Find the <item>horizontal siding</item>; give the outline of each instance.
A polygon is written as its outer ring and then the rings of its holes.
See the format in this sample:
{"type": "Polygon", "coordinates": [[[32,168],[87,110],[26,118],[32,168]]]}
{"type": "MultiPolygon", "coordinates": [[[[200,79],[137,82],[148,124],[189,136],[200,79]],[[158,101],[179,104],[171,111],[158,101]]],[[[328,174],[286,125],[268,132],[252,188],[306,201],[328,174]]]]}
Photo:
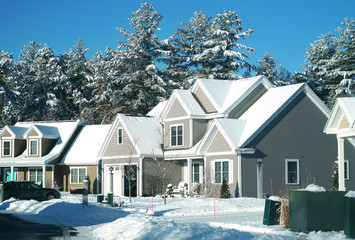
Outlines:
{"type": "Polygon", "coordinates": [[[208,120],[205,120],[193,119],[193,145],[194,145],[199,141],[201,140],[205,133],[206,133],[207,129],[208,120]]]}
{"type": "Polygon", "coordinates": [[[230,152],[231,150],[231,148],[223,136],[220,132],[218,132],[208,149],[207,151],[208,153],[221,152],[230,152]]]}
{"type": "Polygon", "coordinates": [[[169,110],[169,112],[167,114],[166,119],[182,117],[187,116],[187,114],[186,112],[177,98],[175,98],[175,99],[169,110]]]}
{"type": "Polygon", "coordinates": [[[122,123],[119,123],[117,128],[115,129],[111,139],[110,140],[107,148],[104,154],[104,157],[115,156],[129,156],[137,154],[137,152],[134,147],[134,145],[129,138],[125,129],[123,127],[123,140],[122,144],[118,144],[118,128],[122,127],[122,123]]]}
{"type": "Polygon", "coordinates": [[[194,95],[197,100],[206,113],[213,113],[217,112],[217,111],[210,100],[209,99],[200,87],[199,86],[194,94],[194,95]]]}
{"type": "Polygon", "coordinates": [[[346,116],[344,116],[340,124],[339,129],[343,129],[351,127],[350,126],[346,118],[344,117],[346,116]]]}

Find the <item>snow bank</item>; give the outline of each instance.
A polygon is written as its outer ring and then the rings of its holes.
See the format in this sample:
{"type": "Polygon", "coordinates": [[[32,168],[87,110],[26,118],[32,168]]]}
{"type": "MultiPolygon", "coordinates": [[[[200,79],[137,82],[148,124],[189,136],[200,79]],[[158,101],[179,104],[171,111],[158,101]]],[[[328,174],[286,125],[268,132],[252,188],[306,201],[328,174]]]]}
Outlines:
{"type": "Polygon", "coordinates": [[[324,192],[327,190],[323,187],[312,184],[308,185],[305,189],[298,189],[303,191],[318,192],[324,192]]]}
{"type": "Polygon", "coordinates": [[[355,191],[350,191],[344,196],[350,198],[355,198],[355,191]]]}

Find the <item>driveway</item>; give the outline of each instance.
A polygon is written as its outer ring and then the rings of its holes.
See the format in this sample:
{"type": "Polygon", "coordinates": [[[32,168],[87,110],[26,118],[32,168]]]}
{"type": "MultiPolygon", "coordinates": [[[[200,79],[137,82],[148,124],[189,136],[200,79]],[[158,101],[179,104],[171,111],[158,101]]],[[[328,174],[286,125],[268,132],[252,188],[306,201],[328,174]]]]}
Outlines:
{"type": "Polygon", "coordinates": [[[75,236],[79,233],[73,228],[63,228],[59,226],[47,224],[40,224],[28,222],[9,214],[0,213],[0,240],[8,240],[12,239],[17,240],[17,239],[36,240],[45,240],[50,239],[54,237],[66,239],[66,238],[70,239],[71,236],[75,236]]]}

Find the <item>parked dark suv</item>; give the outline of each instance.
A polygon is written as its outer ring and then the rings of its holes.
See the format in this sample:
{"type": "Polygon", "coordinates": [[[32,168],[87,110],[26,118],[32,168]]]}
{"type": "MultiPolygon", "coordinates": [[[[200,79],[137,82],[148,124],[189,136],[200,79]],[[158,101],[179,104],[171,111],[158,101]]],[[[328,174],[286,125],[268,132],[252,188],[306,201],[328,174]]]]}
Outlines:
{"type": "Polygon", "coordinates": [[[57,190],[49,188],[43,188],[40,186],[32,182],[28,181],[11,181],[9,182],[5,182],[1,184],[4,184],[4,200],[12,198],[12,197],[18,199],[33,199],[41,201],[44,200],[50,200],[56,198],[60,199],[61,195],[57,190]]]}

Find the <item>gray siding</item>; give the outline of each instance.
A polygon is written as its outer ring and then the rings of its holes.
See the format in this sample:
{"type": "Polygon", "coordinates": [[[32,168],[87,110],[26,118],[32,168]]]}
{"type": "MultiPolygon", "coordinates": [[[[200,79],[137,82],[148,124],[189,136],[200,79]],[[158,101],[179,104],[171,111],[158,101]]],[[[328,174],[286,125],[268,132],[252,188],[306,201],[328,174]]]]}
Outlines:
{"type": "Polygon", "coordinates": [[[213,113],[217,112],[217,111],[211,102],[203,91],[199,86],[194,94],[193,94],[194,96],[206,113],[213,113]]]}
{"type": "MultiPolygon", "coordinates": [[[[328,189],[332,189],[332,181],[331,177],[333,170],[333,164],[337,157],[337,144],[336,137],[332,135],[326,135],[323,131],[327,118],[304,93],[301,93],[288,107],[261,132],[257,138],[248,145],[256,147],[256,152],[253,156],[244,155],[242,160],[243,196],[256,197],[256,158],[263,158],[264,183],[263,187],[265,193],[276,195],[285,194],[291,188],[302,188],[311,183],[315,183],[328,189]],[[299,159],[300,173],[300,185],[285,185],[285,159],[299,159]],[[271,190],[271,183],[272,181],[272,193],[271,190]]],[[[350,160],[350,171],[355,161],[355,150],[347,143],[346,145],[345,158],[350,160]]],[[[355,176],[354,172],[350,172],[350,180],[345,182],[348,189],[355,189],[355,176]]]]}
{"type": "Polygon", "coordinates": [[[193,119],[193,145],[194,145],[199,141],[201,140],[207,130],[207,128],[208,120],[193,119]]]}
{"type": "Polygon", "coordinates": [[[176,97],[165,119],[175,118],[187,116],[187,114],[186,112],[177,98],[176,97]]]}
{"type": "Polygon", "coordinates": [[[244,99],[233,109],[228,113],[229,118],[238,118],[252,105],[268,90],[264,87],[265,86],[261,84],[258,86],[244,99]]]}
{"type": "Polygon", "coordinates": [[[168,150],[177,149],[185,149],[190,147],[190,119],[182,119],[184,120],[180,120],[165,122],[164,125],[164,149],[168,150]],[[170,146],[171,137],[170,132],[170,127],[173,125],[180,125],[178,124],[183,124],[183,145],[181,146],[170,146]]]}
{"type": "Polygon", "coordinates": [[[231,148],[223,136],[220,132],[218,132],[208,149],[207,148],[207,153],[222,152],[230,152],[231,150],[231,148]]]}
{"type": "Polygon", "coordinates": [[[122,144],[118,144],[118,128],[122,127],[122,123],[119,123],[117,128],[115,129],[111,139],[106,150],[104,154],[104,157],[113,156],[131,156],[137,154],[137,153],[134,147],[134,143],[132,143],[127,134],[124,128],[123,129],[123,142],[122,144]]]}

